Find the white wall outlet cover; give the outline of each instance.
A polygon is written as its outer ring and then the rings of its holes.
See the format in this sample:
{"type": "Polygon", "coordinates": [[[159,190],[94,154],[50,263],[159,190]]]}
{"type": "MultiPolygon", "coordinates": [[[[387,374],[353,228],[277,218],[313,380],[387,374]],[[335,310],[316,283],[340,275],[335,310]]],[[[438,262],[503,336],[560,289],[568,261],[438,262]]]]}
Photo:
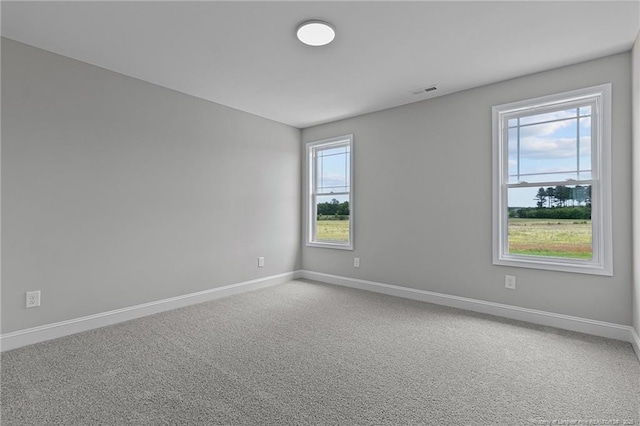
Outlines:
{"type": "Polygon", "coordinates": [[[265,262],[264,257],[258,257],[258,267],[264,267],[265,262]]]}
{"type": "Polygon", "coordinates": [[[516,287],[516,277],[514,276],[505,275],[505,288],[511,289],[515,289],[516,287]]]}
{"type": "Polygon", "coordinates": [[[40,306],[41,292],[39,291],[29,291],[31,292],[26,292],[26,308],[31,308],[40,306]]]}

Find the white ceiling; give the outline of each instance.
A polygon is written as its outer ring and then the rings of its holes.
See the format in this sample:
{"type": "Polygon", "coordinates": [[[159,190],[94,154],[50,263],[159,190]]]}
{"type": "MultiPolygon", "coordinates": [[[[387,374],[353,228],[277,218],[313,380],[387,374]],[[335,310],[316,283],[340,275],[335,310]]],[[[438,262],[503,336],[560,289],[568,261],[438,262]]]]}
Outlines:
{"type": "Polygon", "coordinates": [[[274,2],[12,2],[2,1],[2,36],[169,88],[300,128],[358,115],[544,70],[580,62],[629,50],[640,28],[640,1],[498,2],[426,2],[300,1],[274,2]],[[324,47],[305,46],[294,37],[297,24],[308,19],[322,19],[335,25],[337,34],[334,44],[324,47]],[[437,83],[438,89],[434,94],[412,95],[411,90],[437,83]]]}

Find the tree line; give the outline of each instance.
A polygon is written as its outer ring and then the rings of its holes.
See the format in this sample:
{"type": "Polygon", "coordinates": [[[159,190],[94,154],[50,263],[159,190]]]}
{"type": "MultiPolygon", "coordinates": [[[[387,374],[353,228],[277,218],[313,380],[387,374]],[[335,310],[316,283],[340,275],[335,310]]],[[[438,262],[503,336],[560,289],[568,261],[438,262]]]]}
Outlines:
{"type": "Polygon", "coordinates": [[[336,199],[332,199],[331,201],[317,204],[317,211],[318,219],[332,219],[330,218],[339,219],[347,219],[350,213],[349,208],[349,202],[347,201],[341,203],[336,199]]]}
{"type": "Polygon", "coordinates": [[[537,200],[537,207],[540,208],[546,207],[550,208],[554,206],[557,207],[567,207],[570,201],[572,206],[585,204],[584,205],[591,205],[591,185],[585,186],[578,185],[572,188],[561,185],[547,188],[540,187],[536,196],[534,199],[537,200]]]}
{"type": "Polygon", "coordinates": [[[523,208],[509,208],[509,217],[516,218],[559,219],[570,219],[587,220],[591,219],[591,185],[585,186],[578,185],[572,188],[561,185],[554,187],[540,187],[535,197],[537,207],[523,208]]]}

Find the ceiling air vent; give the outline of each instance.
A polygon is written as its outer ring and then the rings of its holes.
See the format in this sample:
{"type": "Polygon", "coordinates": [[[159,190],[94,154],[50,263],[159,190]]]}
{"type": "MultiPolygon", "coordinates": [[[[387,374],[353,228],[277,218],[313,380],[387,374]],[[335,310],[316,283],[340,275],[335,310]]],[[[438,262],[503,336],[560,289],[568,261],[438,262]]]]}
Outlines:
{"type": "Polygon", "coordinates": [[[426,87],[417,89],[411,91],[412,94],[417,95],[423,94],[435,91],[437,90],[437,87],[434,85],[426,87]]]}

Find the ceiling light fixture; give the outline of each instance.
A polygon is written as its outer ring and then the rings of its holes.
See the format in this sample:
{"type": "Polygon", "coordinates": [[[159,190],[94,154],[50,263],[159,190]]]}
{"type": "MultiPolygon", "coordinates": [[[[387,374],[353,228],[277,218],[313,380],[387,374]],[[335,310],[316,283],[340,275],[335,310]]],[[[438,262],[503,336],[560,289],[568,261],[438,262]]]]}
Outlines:
{"type": "Polygon", "coordinates": [[[327,22],[316,20],[311,20],[304,22],[298,26],[296,34],[298,39],[303,43],[312,46],[323,46],[332,42],[335,37],[335,30],[333,26],[327,22]]]}

